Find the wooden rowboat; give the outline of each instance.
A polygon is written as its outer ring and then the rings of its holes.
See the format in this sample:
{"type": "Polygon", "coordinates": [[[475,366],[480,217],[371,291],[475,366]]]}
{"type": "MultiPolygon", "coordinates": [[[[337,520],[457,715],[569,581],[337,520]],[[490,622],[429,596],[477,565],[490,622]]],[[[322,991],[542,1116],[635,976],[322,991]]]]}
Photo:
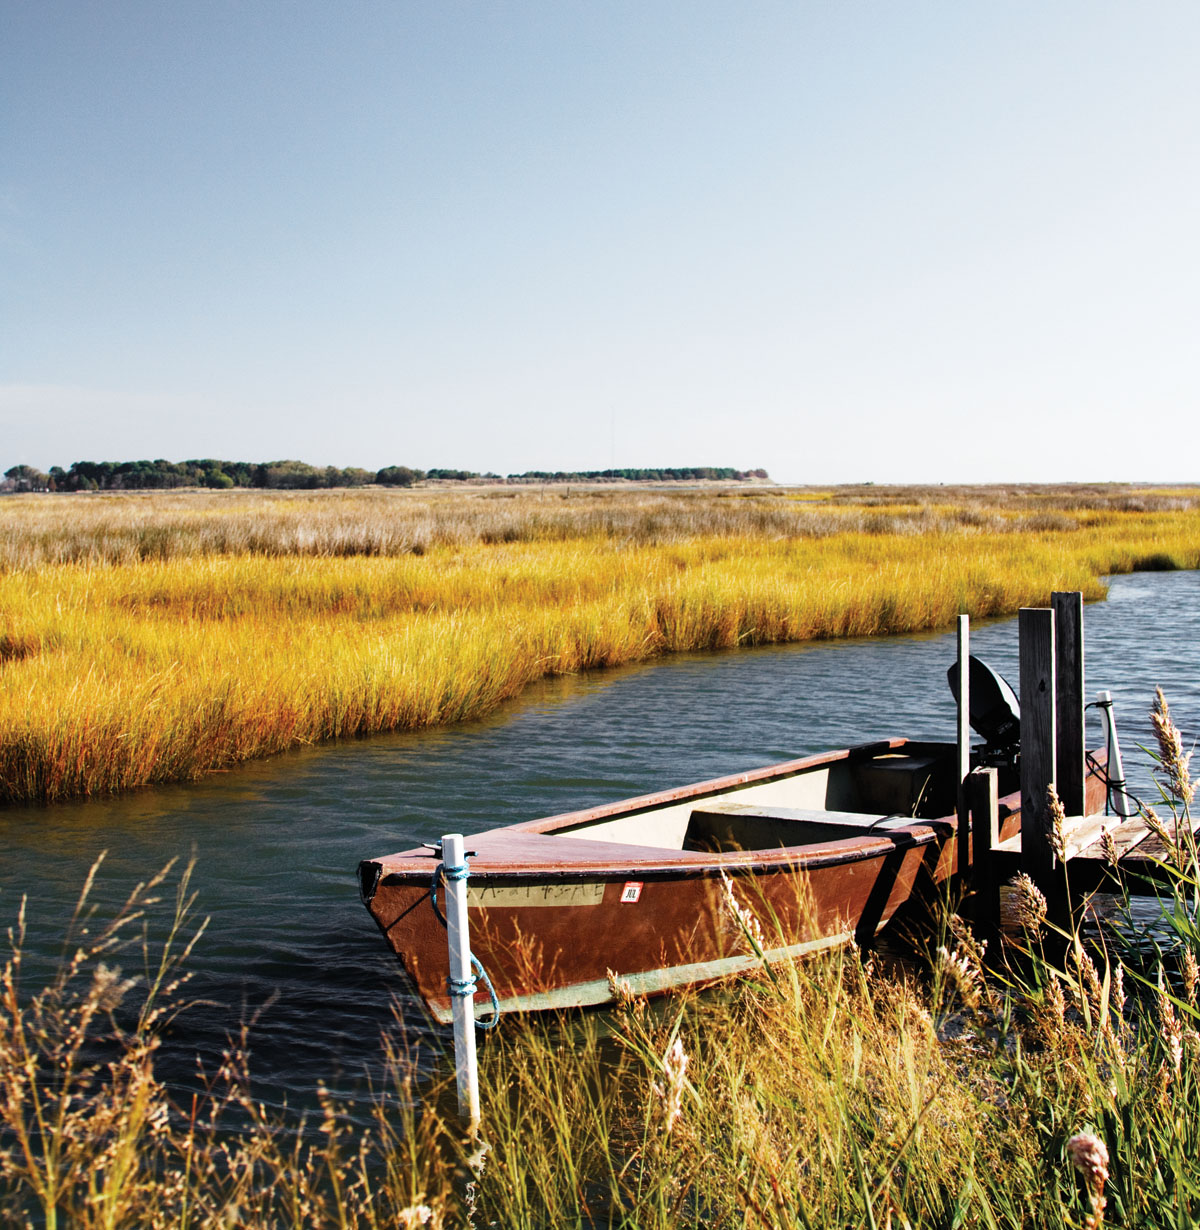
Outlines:
{"type": "MultiPolygon", "coordinates": [[[[895,739],[832,752],[584,810],[499,828],[468,837],[470,948],[491,977],[502,1011],[528,1011],[602,1004],[613,999],[613,974],[636,993],[650,994],[712,982],[760,964],[728,897],[759,919],[767,961],[872,938],[919,888],[945,881],[957,867],[956,745],[895,739]]],[[[441,856],[424,847],[365,861],[358,867],[362,898],[436,1021],[451,1020],[446,933],[431,893],[441,856]]],[[[1000,838],[1019,832],[1020,799],[1014,756],[1000,764],[1000,838]]],[[[1089,777],[1089,810],[1103,807],[1104,785],[1089,777]]],[[[487,1015],[487,1000],[476,1000],[476,1013],[487,1015]]]]}

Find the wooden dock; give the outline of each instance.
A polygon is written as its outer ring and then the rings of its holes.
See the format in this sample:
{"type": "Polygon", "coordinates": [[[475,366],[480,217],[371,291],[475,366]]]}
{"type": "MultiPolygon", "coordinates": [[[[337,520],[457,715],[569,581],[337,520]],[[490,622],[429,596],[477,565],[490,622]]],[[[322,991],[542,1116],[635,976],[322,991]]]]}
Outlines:
{"type": "MultiPolygon", "coordinates": [[[[1109,815],[1094,815],[1066,828],[1067,877],[1071,894],[1112,890],[1120,884],[1136,894],[1139,882],[1147,885],[1168,879],[1173,853],[1159,835],[1140,817],[1125,819],[1109,815]],[[1101,841],[1105,831],[1111,836],[1111,844],[1101,841]]],[[[1021,834],[999,844],[992,853],[996,875],[1003,883],[1023,870],[1021,834]]],[[[1192,842],[1200,842],[1200,821],[1194,821],[1192,842]]],[[[1187,829],[1181,829],[1180,836],[1187,843],[1187,829]]]]}
{"type": "MultiPolygon", "coordinates": [[[[1061,932],[1070,928],[1085,895],[1097,891],[1153,892],[1153,882],[1170,880],[1177,840],[1188,855],[1200,838],[1200,818],[1168,844],[1140,815],[1097,814],[1096,809],[1132,811],[1125,791],[1115,730],[1111,723],[1111,696],[1102,692],[1098,703],[1108,716],[1108,764],[1100,771],[1109,798],[1089,787],[1084,732],[1084,654],[1082,594],[1054,593],[1050,608],[1024,608],[1019,612],[1021,830],[1014,836],[1000,842],[996,768],[978,768],[964,773],[959,814],[960,838],[970,832],[969,869],[976,921],[986,930],[1000,925],[1000,886],[1024,871],[1046,897],[1049,919],[1061,932]],[[1065,857],[1060,857],[1051,800],[1057,794],[1067,819],[1060,821],[1065,857]]],[[[967,632],[960,622],[959,677],[966,667],[967,632]]],[[[966,765],[962,710],[967,700],[960,694],[960,766],[966,765]]],[[[1175,820],[1169,816],[1162,822],[1168,834],[1174,832],[1175,820]]]]}

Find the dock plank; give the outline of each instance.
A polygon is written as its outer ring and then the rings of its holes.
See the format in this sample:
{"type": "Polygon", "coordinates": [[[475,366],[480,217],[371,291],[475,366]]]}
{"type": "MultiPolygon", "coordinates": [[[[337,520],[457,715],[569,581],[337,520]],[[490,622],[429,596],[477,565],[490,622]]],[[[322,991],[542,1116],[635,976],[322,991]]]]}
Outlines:
{"type": "MultiPolygon", "coordinates": [[[[1105,817],[1102,824],[1083,827],[1068,841],[1070,882],[1074,891],[1113,890],[1121,876],[1127,876],[1126,886],[1136,893],[1136,879],[1163,881],[1169,878],[1172,852],[1157,834],[1141,819],[1121,820],[1117,817],[1105,817]],[[1106,854],[1101,844],[1101,836],[1106,831],[1112,836],[1112,850],[1106,854]],[[1117,866],[1115,872],[1109,854],[1116,856],[1117,866]]],[[[1193,840],[1200,839],[1200,820],[1193,831],[1193,840]]]]}
{"type": "MultiPolygon", "coordinates": [[[[1119,859],[1126,857],[1139,847],[1152,833],[1143,820],[1130,819],[1115,825],[1111,830],[1114,849],[1119,859]]],[[[1084,851],[1082,856],[1104,858],[1103,854],[1098,850],[1094,852],[1084,851]]]]}
{"type": "MultiPolygon", "coordinates": [[[[1073,891],[1091,891],[1114,888],[1117,880],[1109,855],[1104,850],[1100,840],[1106,831],[1110,834],[1119,872],[1149,880],[1164,880],[1170,872],[1162,865],[1171,863],[1171,851],[1143,820],[1097,815],[1087,818],[1068,818],[1067,841],[1070,885],[1073,891]]],[[[994,854],[1000,875],[1007,880],[1021,870],[1021,837],[1019,833],[1000,844],[994,854]]],[[[1192,836],[1200,842],[1200,820],[1192,836]]]]}

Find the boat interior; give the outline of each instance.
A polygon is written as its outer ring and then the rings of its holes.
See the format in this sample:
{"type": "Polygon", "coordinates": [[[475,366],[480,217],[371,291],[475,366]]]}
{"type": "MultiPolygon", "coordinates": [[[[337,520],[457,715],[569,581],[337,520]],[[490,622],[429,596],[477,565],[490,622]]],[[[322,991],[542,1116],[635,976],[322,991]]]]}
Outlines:
{"type": "MultiPolygon", "coordinates": [[[[861,745],[833,758],[764,780],[724,788],[556,830],[563,837],[669,849],[724,852],[791,848],[862,837],[919,820],[943,819],[955,814],[957,791],[957,750],[953,743],[907,741],[861,745]]],[[[972,750],[972,762],[998,768],[1000,795],[1016,790],[1020,719],[1019,702],[1009,684],[987,664],[972,656],[969,660],[969,719],[984,744],[972,750]]],[[[959,698],[959,669],[956,661],[946,674],[954,698],[959,698]]]]}
{"type": "Polygon", "coordinates": [[[915,819],[941,819],[955,812],[955,751],[953,744],[909,743],[898,749],[878,744],[852,749],[843,757],[763,781],[747,783],[680,801],[666,803],[556,831],[558,836],[658,848],[715,852],[776,849],[844,840],[910,824],[915,819]]]}

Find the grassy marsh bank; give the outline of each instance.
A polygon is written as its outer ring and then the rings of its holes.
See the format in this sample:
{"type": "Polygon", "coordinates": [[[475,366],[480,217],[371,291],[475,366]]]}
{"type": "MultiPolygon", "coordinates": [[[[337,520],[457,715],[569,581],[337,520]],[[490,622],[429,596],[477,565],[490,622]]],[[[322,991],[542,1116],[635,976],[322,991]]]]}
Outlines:
{"type": "Polygon", "coordinates": [[[863,489],[850,492],[605,492],[349,493],[15,497],[0,504],[0,801],[49,801],[189,778],[309,742],[455,721],[483,714],[543,675],[634,661],[663,653],[785,641],[909,632],[948,626],[959,611],[986,618],[1042,601],[1057,587],[1102,597],[1101,574],[1142,568],[1200,565],[1200,501],[1188,493],[1114,489],[863,489]]]}

